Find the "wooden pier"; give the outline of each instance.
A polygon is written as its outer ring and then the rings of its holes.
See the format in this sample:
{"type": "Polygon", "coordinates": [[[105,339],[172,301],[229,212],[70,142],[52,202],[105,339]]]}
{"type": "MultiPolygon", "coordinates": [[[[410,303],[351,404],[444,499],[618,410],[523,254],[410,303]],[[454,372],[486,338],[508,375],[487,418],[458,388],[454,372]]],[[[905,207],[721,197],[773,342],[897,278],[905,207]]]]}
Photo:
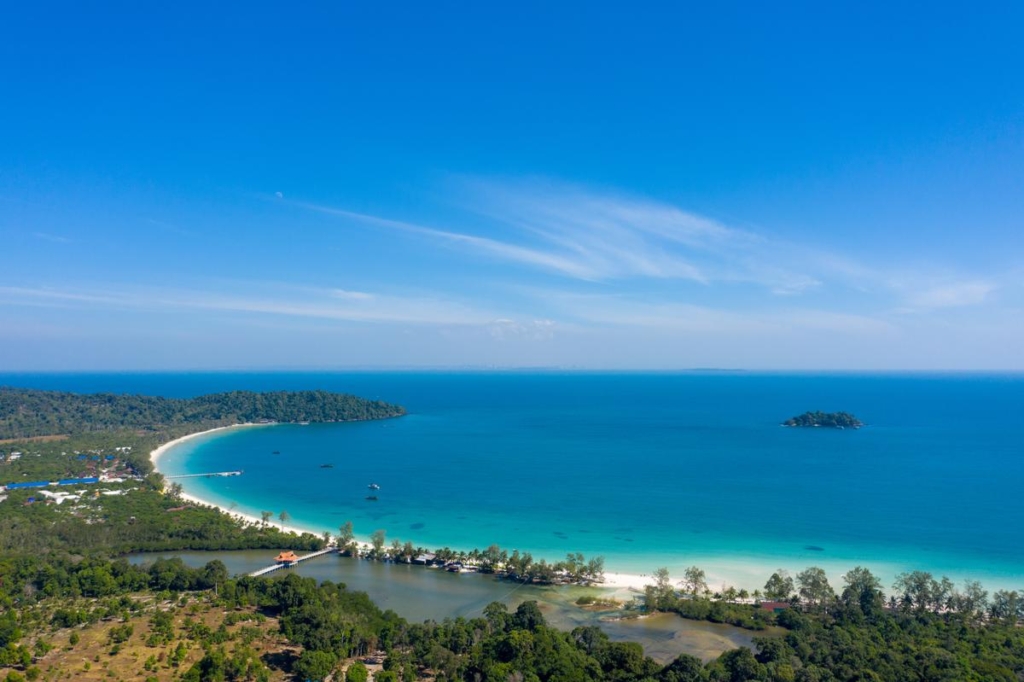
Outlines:
{"type": "Polygon", "coordinates": [[[339,551],[337,547],[329,547],[329,548],[301,556],[296,558],[295,562],[280,562],[248,574],[251,577],[261,577],[279,569],[290,567],[300,562],[316,558],[327,554],[336,553],[339,551]]]}
{"type": "Polygon", "coordinates": [[[221,477],[238,476],[243,474],[243,470],[216,472],[187,474],[165,476],[164,479],[178,479],[200,477],[221,477]]]}

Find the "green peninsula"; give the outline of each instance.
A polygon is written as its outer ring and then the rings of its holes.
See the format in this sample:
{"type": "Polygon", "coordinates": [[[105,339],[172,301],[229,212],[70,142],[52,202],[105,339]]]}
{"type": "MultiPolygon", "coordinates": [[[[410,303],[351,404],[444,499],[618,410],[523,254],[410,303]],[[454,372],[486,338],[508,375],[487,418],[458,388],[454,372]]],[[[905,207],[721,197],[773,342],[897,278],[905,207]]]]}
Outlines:
{"type": "Polygon", "coordinates": [[[846,412],[836,412],[828,413],[820,411],[809,411],[784,421],[783,425],[789,427],[820,427],[843,428],[858,428],[864,424],[853,415],[846,412]]]}
{"type": "Polygon", "coordinates": [[[240,423],[265,422],[335,422],[380,419],[405,415],[405,409],[400,406],[327,391],[281,391],[261,393],[240,391],[206,395],[184,399],[106,393],[84,394],[0,387],[0,440],[123,429],[154,431],[184,427],[210,428],[240,423]]]}

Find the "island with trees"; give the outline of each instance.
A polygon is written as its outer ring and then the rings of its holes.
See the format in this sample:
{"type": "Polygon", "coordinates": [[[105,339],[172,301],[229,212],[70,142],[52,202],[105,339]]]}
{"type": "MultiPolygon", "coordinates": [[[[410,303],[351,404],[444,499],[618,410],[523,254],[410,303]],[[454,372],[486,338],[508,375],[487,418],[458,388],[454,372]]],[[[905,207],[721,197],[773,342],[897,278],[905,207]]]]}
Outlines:
{"type": "Polygon", "coordinates": [[[784,421],[783,425],[789,427],[815,427],[846,428],[859,428],[864,425],[858,418],[848,412],[834,412],[828,413],[820,411],[809,411],[784,421]]]}

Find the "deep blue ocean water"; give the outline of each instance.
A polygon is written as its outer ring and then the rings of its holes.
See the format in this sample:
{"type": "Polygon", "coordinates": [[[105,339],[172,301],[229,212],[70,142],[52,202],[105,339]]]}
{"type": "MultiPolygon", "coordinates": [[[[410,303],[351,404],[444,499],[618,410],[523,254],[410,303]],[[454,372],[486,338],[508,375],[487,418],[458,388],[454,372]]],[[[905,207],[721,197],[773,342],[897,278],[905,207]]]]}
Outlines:
{"type": "Polygon", "coordinates": [[[160,462],[165,474],[244,469],[241,477],[188,480],[188,492],[252,513],[287,510],[296,525],[333,530],[349,519],[362,537],[381,527],[393,538],[423,546],[484,547],[493,542],[556,560],[570,551],[604,555],[609,568],[645,574],[666,565],[677,575],[690,564],[702,565],[713,580],[759,587],[776,566],[795,571],[819,564],[835,575],[858,564],[871,566],[888,581],[900,570],[919,568],[957,578],[978,578],[989,587],[1024,588],[1024,376],[707,373],[277,373],[0,375],[0,384],[90,392],[102,390],[182,397],[223,390],[329,389],[405,404],[411,414],[397,420],[333,425],[286,425],[240,430],[183,444],[160,462]],[[778,425],[786,418],[810,409],[851,411],[869,425],[860,430],[790,429],[778,425]],[[381,485],[376,503],[365,500],[371,481],[381,485]]]}

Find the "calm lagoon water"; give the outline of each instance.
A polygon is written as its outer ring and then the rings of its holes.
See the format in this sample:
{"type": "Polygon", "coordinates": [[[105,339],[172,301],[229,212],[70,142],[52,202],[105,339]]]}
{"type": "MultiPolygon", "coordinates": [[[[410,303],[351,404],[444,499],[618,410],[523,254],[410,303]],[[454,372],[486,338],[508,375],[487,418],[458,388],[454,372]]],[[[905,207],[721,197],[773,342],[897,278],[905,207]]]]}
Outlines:
{"type": "Polygon", "coordinates": [[[609,569],[648,574],[661,565],[678,575],[691,563],[704,567],[712,581],[759,588],[776,566],[798,571],[812,564],[826,567],[837,586],[840,573],[856,565],[869,565],[889,582],[898,571],[920,568],[956,578],[978,578],[988,587],[1024,587],[1024,384],[1022,375],[907,375],[708,373],[364,373],[0,375],[0,383],[82,391],[105,390],[179,396],[217,391],[325,388],[404,404],[411,414],[397,420],[335,425],[288,425],[239,430],[182,444],[160,462],[166,474],[245,469],[241,477],[186,480],[188,492],[252,513],[287,510],[296,524],[332,531],[349,519],[363,538],[381,527],[392,537],[430,547],[481,548],[493,543],[557,560],[570,551],[605,556],[609,569]],[[869,425],[861,430],[789,429],[778,426],[783,419],[810,409],[851,411],[869,425]],[[365,500],[370,482],[381,484],[377,503],[365,500]]]}
{"type": "MultiPolygon", "coordinates": [[[[381,609],[391,609],[411,622],[460,617],[471,618],[481,616],[485,606],[494,601],[506,603],[512,611],[523,601],[536,600],[549,624],[564,630],[586,625],[597,625],[615,641],[639,642],[649,656],[666,664],[683,652],[709,660],[727,650],[742,646],[752,647],[753,636],[764,636],[772,632],[751,632],[730,626],[686,620],[669,614],[637,620],[606,621],[605,614],[581,609],[573,604],[578,595],[596,593],[593,588],[521,586],[479,574],[452,574],[441,570],[415,566],[386,564],[330,555],[287,569],[303,576],[346,584],[349,589],[366,592],[381,609]]],[[[248,573],[272,563],[273,551],[229,551],[225,552],[177,552],[133,555],[130,560],[139,563],[150,562],[160,557],[179,556],[189,565],[200,566],[216,558],[223,561],[232,574],[248,573]]]]}

